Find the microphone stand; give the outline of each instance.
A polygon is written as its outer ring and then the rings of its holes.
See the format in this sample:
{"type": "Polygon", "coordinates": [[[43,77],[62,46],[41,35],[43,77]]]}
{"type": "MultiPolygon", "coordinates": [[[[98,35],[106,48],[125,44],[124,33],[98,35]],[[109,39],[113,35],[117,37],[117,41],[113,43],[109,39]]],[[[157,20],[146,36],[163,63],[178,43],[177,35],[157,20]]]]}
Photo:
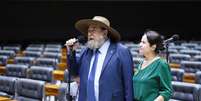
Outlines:
{"type": "MultiPolygon", "coordinates": [[[[66,47],[67,52],[66,50],[66,52],[67,56],[66,54],[67,58],[67,61],[66,61],[68,65],[68,73],[69,71],[68,79],[67,84],[68,82],[68,90],[67,99],[68,101],[72,101],[72,96],[70,94],[70,87],[71,83],[70,85],[71,81],[71,66],[69,62],[68,55],[68,48],[66,47]]],[[[70,54],[69,54],[71,58],[73,55],[73,51],[70,46],[70,54]]]]}
{"type": "Polygon", "coordinates": [[[166,60],[168,64],[169,62],[169,53],[168,49],[169,47],[169,43],[165,43],[166,53],[166,60]]]}

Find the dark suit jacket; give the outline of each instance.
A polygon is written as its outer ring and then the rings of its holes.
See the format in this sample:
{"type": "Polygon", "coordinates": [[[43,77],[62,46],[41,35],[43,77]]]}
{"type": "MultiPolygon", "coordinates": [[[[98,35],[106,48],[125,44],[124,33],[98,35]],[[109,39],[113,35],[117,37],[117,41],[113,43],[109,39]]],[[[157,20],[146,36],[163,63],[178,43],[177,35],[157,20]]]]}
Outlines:
{"type": "MultiPolygon", "coordinates": [[[[121,44],[117,43],[113,43],[111,42],[106,56],[104,62],[101,74],[99,81],[99,101],[133,101],[133,85],[132,81],[133,71],[133,64],[132,57],[128,49],[121,44]]],[[[87,93],[87,84],[88,76],[92,54],[91,50],[87,48],[82,52],[80,57],[76,63],[75,60],[75,53],[74,55],[69,57],[69,61],[72,74],[75,76],[75,75],[79,75],[80,77],[79,99],[79,101],[86,101],[87,93]]]]}

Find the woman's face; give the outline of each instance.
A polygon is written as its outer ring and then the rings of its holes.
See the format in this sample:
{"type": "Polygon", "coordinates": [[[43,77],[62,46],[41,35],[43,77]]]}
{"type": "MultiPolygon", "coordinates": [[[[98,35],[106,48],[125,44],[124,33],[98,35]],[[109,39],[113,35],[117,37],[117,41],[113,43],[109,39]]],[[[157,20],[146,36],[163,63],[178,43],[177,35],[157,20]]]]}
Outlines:
{"type": "Polygon", "coordinates": [[[140,46],[139,51],[140,54],[144,56],[145,56],[150,53],[153,52],[153,47],[151,47],[149,42],[148,41],[147,36],[148,35],[144,34],[141,39],[141,41],[139,45],[140,46]]]}

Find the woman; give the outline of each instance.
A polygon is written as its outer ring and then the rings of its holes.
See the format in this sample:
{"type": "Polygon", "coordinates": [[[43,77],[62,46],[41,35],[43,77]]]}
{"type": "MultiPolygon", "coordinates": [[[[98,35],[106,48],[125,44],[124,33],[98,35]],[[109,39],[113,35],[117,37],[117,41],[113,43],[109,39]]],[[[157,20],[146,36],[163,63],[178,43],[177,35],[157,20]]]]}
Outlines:
{"type": "Polygon", "coordinates": [[[163,42],[163,41],[160,35],[155,31],[146,31],[143,36],[141,40],[140,45],[139,53],[143,55],[144,56],[144,60],[142,62],[138,67],[133,77],[134,93],[134,97],[135,101],[168,101],[170,98],[172,94],[171,77],[170,69],[169,66],[166,61],[159,57],[158,55],[159,51],[164,49],[163,42]]]}

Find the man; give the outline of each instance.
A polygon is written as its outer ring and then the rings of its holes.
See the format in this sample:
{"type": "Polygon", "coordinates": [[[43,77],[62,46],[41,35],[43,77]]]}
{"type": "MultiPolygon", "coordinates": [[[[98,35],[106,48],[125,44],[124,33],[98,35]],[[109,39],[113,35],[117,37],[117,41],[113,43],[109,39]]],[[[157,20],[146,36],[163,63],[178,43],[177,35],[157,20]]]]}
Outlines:
{"type": "MultiPolygon", "coordinates": [[[[132,101],[133,97],[132,76],[133,76],[132,67],[133,66],[132,57],[128,49],[119,43],[118,42],[120,39],[120,34],[114,29],[110,25],[109,20],[104,17],[100,16],[96,16],[92,19],[87,19],[79,20],[75,25],[76,29],[78,30],[88,37],[87,46],[83,51],[78,61],[76,61],[75,56],[75,52],[68,57],[70,66],[72,70],[72,75],[75,77],[80,76],[79,101],[132,101]]],[[[75,43],[76,39],[71,39],[66,42],[66,45],[74,51],[77,46],[75,43]]]]}

